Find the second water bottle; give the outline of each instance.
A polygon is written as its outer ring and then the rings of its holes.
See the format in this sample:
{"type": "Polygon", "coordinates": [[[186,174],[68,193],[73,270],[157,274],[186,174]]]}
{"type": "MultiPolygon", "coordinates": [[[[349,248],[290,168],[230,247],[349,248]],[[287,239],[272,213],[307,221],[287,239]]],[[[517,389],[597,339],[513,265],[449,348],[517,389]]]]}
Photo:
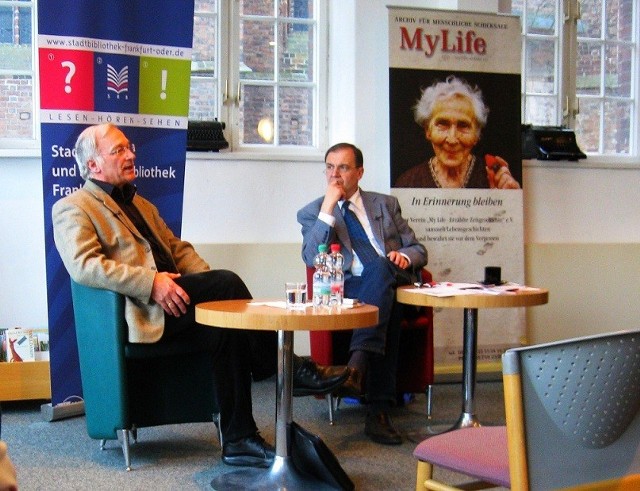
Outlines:
{"type": "Polygon", "coordinates": [[[330,288],[330,281],[329,256],[327,253],[327,244],[320,244],[318,247],[318,253],[314,259],[314,264],[315,270],[313,276],[313,307],[329,306],[330,288]]]}
{"type": "Polygon", "coordinates": [[[340,306],[343,304],[344,288],[344,277],[343,268],[344,258],[340,251],[341,247],[340,244],[335,243],[331,245],[331,252],[329,256],[330,284],[330,306],[340,306]]]}

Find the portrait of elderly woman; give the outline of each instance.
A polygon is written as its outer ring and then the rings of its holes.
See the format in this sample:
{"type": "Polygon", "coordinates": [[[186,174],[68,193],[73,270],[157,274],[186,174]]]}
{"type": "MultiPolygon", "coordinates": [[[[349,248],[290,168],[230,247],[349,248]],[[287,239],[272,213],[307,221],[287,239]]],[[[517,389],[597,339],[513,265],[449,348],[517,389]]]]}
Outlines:
{"type": "Polygon", "coordinates": [[[488,119],[489,109],[484,103],[481,90],[476,86],[472,86],[462,79],[451,75],[444,81],[438,81],[422,91],[422,95],[413,108],[415,122],[423,128],[425,137],[433,149],[433,156],[402,173],[395,182],[394,187],[433,188],[481,188],[520,189],[520,185],[510,172],[508,162],[499,156],[489,154],[477,155],[473,153],[488,119]]]}

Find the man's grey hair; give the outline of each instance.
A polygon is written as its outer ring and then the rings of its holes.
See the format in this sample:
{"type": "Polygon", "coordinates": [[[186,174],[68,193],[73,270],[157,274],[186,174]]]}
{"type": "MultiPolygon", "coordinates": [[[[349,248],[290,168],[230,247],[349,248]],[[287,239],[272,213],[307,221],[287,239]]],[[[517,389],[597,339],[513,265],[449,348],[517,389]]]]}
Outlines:
{"type": "Polygon", "coordinates": [[[104,137],[110,129],[117,128],[111,123],[105,123],[88,127],[82,131],[77,140],[75,146],[75,157],[81,177],[85,180],[89,177],[90,173],[87,163],[91,160],[100,161],[102,158],[98,151],[98,140],[104,137]]]}
{"type": "Polygon", "coordinates": [[[414,119],[420,126],[424,127],[428,126],[433,115],[433,110],[434,106],[437,102],[458,97],[464,97],[469,99],[474,110],[475,118],[480,129],[484,128],[487,122],[489,111],[483,100],[481,91],[477,86],[473,87],[463,79],[450,75],[443,81],[439,81],[422,91],[421,97],[414,107],[414,119]]]}

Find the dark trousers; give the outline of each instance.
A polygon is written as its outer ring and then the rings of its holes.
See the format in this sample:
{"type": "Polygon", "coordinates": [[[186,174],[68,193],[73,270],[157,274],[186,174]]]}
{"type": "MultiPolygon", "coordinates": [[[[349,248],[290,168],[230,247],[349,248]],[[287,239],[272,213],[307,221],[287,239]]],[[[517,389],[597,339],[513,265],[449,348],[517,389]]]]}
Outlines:
{"type": "Polygon", "coordinates": [[[226,270],[213,270],[200,273],[181,276],[175,280],[188,294],[191,301],[186,313],[179,317],[165,315],[165,328],[161,343],[169,343],[178,336],[181,341],[189,340],[211,351],[214,364],[213,381],[220,414],[220,424],[223,440],[230,441],[249,436],[258,431],[252,412],[251,379],[259,380],[274,375],[277,367],[277,339],[275,331],[262,331],[227,329],[202,325],[195,322],[195,307],[198,303],[215,300],[248,299],[252,297],[247,287],[237,274],[226,270]]]}
{"type": "Polygon", "coordinates": [[[361,276],[351,276],[345,280],[345,297],[356,298],[362,302],[379,307],[379,323],[373,327],[354,330],[350,345],[350,351],[362,350],[368,352],[368,361],[367,392],[368,398],[373,405],[394,403],[396,399],[396,378],[399,352],[400,326],[404,307],[395,301],[396,287],[411,283],[410,273],[398,268],[384,256],[370,263],[364,268],[361,276]]]}

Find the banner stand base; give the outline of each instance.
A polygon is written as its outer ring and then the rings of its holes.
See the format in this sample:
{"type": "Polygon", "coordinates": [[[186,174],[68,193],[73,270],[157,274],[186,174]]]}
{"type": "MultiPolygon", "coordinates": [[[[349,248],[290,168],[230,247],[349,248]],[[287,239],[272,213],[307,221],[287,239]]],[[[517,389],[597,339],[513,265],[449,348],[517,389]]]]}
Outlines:
{"type": "Polygon", "coordinates": [[[41,413],[44,419],[49,422],[62,419],[83,415],[85,413],[83,401],[77,401],[73,402],[64,402],[54,406],[50,403],[41,405],[41,413]]]}

